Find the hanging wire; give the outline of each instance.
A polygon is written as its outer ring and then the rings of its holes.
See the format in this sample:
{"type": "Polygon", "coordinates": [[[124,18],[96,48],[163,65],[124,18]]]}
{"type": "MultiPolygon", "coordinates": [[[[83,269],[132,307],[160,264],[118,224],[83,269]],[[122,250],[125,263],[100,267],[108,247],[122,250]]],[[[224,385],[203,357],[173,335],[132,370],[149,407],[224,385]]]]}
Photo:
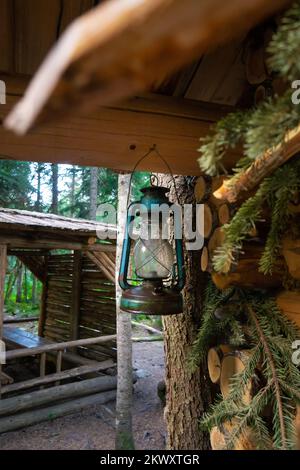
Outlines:
{"type": "MultiPolygon", "coordinates": [[[[168,170],[173,182],[175,194],[178,204],[180,204],[177,188],[175,179],[173,173],[169,164],[166,159],[162,156],[157,147],[154,143],[153,146],[149,147],[149,149],[136,163],[131,173],[129,183],[129,189],[127,199],[127,208],[128,210],[131,193],[131,189],[133,176],[135,173],[137,168],[143,160],[147,158],[151,153],[155,152],[164,164],[168,170]]],[[[158,178],[156,175],[152,174],[150,178],[155,178],[158,184],[158,178]]],[[[151,185],[154,186],[154,185],[151,180],[151,185]]]]}

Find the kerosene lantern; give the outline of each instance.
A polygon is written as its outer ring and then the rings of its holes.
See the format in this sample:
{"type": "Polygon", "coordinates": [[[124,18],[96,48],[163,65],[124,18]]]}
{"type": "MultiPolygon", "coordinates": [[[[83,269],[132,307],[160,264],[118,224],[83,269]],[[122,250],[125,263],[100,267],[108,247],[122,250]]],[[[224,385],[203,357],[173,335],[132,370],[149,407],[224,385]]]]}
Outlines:
{"type": "Polygon", "coordinates": [[[141,190],[143,195],[138,203],[132,203],[128,208],[126,229],[124,238],[119,277],[119,284],[123,291],[121,299],[121,310],[134,314],[159,315],[169,315],[183,313],[183,301],[180,291],[184,288],[185,278],[182,237],[174,237],[175,250],[165,234],[165,222],[162,217],[161,206],[171,211],[171,203],[166,195],[170,189],[152,185],[141,190]],[[141,229],[137,240],[133,240],[132,229],[136,216],[141,219],[141,229]],[[142,207],[140,212],[134,213],[134,207],[142,207]],[[131,279],[128,278],[131,273],[131,279]]]}

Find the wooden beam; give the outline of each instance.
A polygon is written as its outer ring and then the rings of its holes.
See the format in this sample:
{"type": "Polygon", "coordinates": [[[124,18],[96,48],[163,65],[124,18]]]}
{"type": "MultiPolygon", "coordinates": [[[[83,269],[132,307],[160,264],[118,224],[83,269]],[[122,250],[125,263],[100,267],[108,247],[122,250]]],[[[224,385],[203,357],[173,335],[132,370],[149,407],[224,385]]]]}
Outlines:
{"type": "Polygon", "coordinates": [[[39,317],[35,316],[33,317],[15,318],[4,318],[4,323],[5,325],[10,324],[17,324],[22,323],[37,322],[39,319],[39,317]]]}
{"type": "Polygon", "coordinates": [[[45,265],[43,282],[42,287],[42,291],[40,307],[40,312],[38,328],[38,335],[42,337],[44,337],[45,324],[47,315],[47,306],[48,284],[48,280],[47,276],[48,272],[48,268],[49,252],[45,257],[45,265]]]}
{"type": "Polygon", "coordinates": [[[290,4],[290,0],[234,0],[227,2],[221,0],[146,0],[112,0],[103,3],[78,19],[70,26],[48,56],[31,84],[25,97],[6,120],[6,126],[21,134],[27,131],[40,118],[57,120],[58,114],[68,115],[80,109],[87,111],[147,89],[155,83],[161,82],[168,76],[199,57],[205,52],[238,36],[269,16],[290,4]]]}
{"type": "Polygon", "coordinates": [[[103,273],[111,282],[115,283],[115,267],[113,270],[111,266],[107,265],[107,259],[103,260],[101,257],[100,260],[98,255],[103,255],[99,253],[93,253],[87,252],[86,254],[103,273]]]}
{"type": "Polygon", "coordinates": [[[115,245],[103,244],[99,244],[89,245],[78,242],[71,242],[62,240],[46,239],[34,239],[30,238],[30,234],[28,234],[28,237],[9,237],[6,235],[0,235],[0,244],[6,243],[9,248],[16,248],[20,249],[33,248],[48,250],[64,249],[69,250],[76,250],[96,252],[100,251],[107,252],[115,252],[115,245]]]}
{"type": "Polygon", "coordinates": [[[43,354],[46,353],[63,350],[75,347],[86,346],[96,344],[101,344],[116,340],[116,335],[107,335],[109,336],[104,336],[82,339],[72,341],[68,341],[59,343],[51,343],[41,346],[30,348],[24,348],[16,350],[8,351],[6,355],[7,360],[15,359],[17,358],[43,354]]]}
{"type": "MultiPolygon", "coordinates": [[[[155,143],[175,174],[200,175],[198,160],[199,138],[207,135],[212,124],[232,110],[232,108],[173,97],[146,94],[109,107],[99,108],[87,117],[77,112],[65,122],[58,121],[26,136],[17,137],[0,127],[0,155],[4,158],[18,160],[70,163],[88,166],[93,166],[132,171],[138,159],[155,143]]],[[[20,98],[27,82],[27,78],[13,78],[0,74],[0,78],[7,83],[7,104],[0,106],[0,119],[4,119],[20,98]]],[[[161,172],[169,172],[163,162],[154,154],[141,163],[139,170],[161,172]]],[[[228,164],[229,168],[237,161],[238,153],[228,154],[228,164]]]]}

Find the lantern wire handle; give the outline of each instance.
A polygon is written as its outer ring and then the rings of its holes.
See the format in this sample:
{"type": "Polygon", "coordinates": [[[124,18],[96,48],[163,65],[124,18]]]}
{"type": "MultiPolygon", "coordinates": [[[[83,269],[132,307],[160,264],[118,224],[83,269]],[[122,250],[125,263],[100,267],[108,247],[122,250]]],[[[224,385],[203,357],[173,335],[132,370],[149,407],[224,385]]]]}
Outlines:
{"type": "MultiPolygon", "coordinates": [[[[136,171],[137,168],[141,162],[145,159],[153,152],[155,152],[165,165],[168,170],[173,182],[174,188],[175,193],[178,204],[180,204],[177,188],[174,176],[170,166],[166,159],[161,155],[155,143],[149,149],[136,163],[131,173],[129,182],[129,186],[130,190],[128,191],[127,202],[127,207],[128,209],[131,193],[131,189],[133,176],[136,171]]],[[[155,175],[151,176],[155,176],[158,182],[158,178],[155,175]]]]}

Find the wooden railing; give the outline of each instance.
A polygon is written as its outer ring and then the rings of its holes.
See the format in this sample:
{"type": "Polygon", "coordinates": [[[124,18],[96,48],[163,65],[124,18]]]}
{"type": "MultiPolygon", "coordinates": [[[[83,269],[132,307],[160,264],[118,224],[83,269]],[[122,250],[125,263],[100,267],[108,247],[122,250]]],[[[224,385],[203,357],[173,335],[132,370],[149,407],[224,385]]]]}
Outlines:
{"type": "Polygon", "coordinates": [[[62,371],[62,360],[67,349],[85,346],[95,344],[102,344],[116,339],[116,335],[110,335],[98,337],[81,339],[57,343],[53,343],[31,348],[24,348],[8,351],[6,354],[6,362],[15,359],[33,356],[40,356],[40,376],[37,378],[2,386],[0,390],[1,392],[0,396],[6,393],[19,391],[38,386],[42,386],[54,382],[58,384],[62,380],[69,378],[74,378],[80,375],[96,372],[107,369],[115,364],[112,359],[100,362],[90,360],[88,365],[85,365],[64,371],[62,371]],[[56,354],[56,372],[47,376],[46,373],[46,358],[47,354],[56,354]]]}

